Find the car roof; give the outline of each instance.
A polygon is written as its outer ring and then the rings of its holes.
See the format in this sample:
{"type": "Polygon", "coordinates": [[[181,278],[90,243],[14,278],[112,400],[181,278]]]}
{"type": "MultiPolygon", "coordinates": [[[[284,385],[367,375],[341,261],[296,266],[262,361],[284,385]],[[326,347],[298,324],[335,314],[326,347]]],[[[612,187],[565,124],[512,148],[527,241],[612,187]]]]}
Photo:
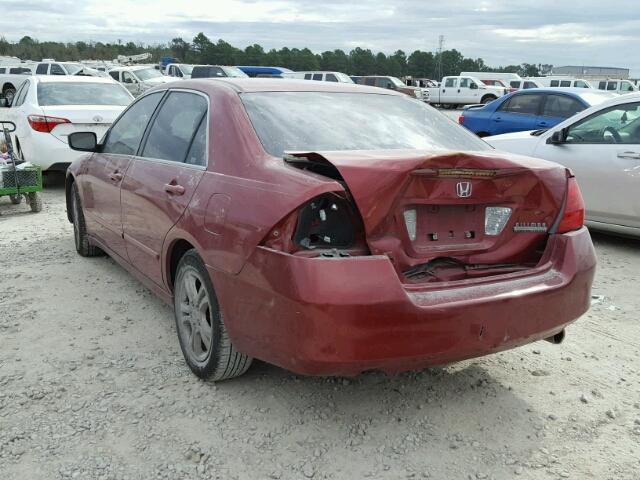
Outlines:
{"type": "Polygon", "coordinates": [[[154,68],[154,66],[150,65],[133,65],[131,66],[118,66],[111,69],[108,71],[134,71],[144,69],[154,68]]]}
{"type": "Polygon", "coordinates": [[[272,78],[268,79],[260,78],[236,78],[226,77],[224,78],[206,78],[194,80],[182,80],[171,85],[169,88],[179,86],[183,88],[195,87],[204,90],[212,88],[225,86],[234,89],[237,93],[248,92],[307,92],[312,91],[346,93],[366,93],[384,95],[394,95],[403,97],[406,95],[394,91],[381,88],[348,83],[334,82],[310,82],[305,80],[272,78]]]}
{"type": "Polygon", "coordinates": [[[112,78],[91,76],[71,75],[34,75],[31,77],[40,83],[111,83],[109,84],[116,83],[112,78]]]}
{"type": "Polygon", "coordinates": [[[565,94],[574,97],[578,97],[588,103],[591,104],[593,100],[597,99],[599,104],[606,99],[618,97],[618,94],[611,92],[588,88],[560,87],[544,87],[542,88],[536,88],[519,90],[510,94],[510,96],[519,95],[530,93],[565,94]]]}

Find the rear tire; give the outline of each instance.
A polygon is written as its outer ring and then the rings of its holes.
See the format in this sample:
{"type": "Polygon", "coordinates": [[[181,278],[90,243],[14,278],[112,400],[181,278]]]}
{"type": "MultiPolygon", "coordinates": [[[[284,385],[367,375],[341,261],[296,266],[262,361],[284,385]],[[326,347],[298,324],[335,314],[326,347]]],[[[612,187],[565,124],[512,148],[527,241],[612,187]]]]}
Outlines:
{"type": "Polygon", "coordinates": [[[10,200],[12,204],[16,205],[21,204],[22,200],[22,195],[20,194],[11,194],[13,195],[9,195],[10,200]]]}
{"type": "Polygon", "coordinates": [[[209,275],[202,260],[193,248],[185,253],[178,263],[176,277],[174,283],[174,309],[177,331],[181,349],[186,362],[193,373],[200,378],[220,381],[236,377],[245,373],[252,363],[252,358],[236,350],[228,335],[221,310],[209,275]]]}
{"type": "Polygon", "coordinates": [[[88,257],[99,256],[104,253],[97,247],[90,244],[87,233],[85,220],[79,195],[75,181],[71,186],[72,192],[72,212],[75,246],[77,251],[81,256],[88,257]]]}
{"type": "Polygon", "coordinates": [[[37,192],[32,192],[28,194],[28,201],[32,212],[37,213],[41,211],[43,206],[42,199],[41,195],[37,192]]]}
{"type": "Polygon", "coordinates": [[[482,96],[481,103],[483,104],[487,104],[497,99],[497,97],[493,95],[487,95],[483,97],[482,96]]]}

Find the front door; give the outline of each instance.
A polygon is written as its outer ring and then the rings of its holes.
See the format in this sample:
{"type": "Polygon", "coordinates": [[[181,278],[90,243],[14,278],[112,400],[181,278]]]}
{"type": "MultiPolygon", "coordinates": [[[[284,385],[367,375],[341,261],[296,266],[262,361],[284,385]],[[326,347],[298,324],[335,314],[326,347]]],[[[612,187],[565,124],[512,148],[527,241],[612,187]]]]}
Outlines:
{"type": "Polygon", "coordinates": [[[536,150],[535,155],[557,162],[570,168],[576,176],[584,198],[587,220],[631,227],[640,228],[640,171],[640,102],[616,105],[600,111],[577,122],[567,128],[566,143],[555,145],[542,142],[536,150]]]}
{"type": "Polygon", "coordinates": [[[139,94],[140,87],[138,81],[135,76],[131,73],[127,71],[122,71],[122,82],[125,87],[131,94],[135,96],[139,94]]]}
{"type": "Polygon", "coordinates": [[[479,104],[481,99],[479,96],[479,86],[473,79],[466,77],[461,77],[458,90],[458,103],[465,104],[479,104]]]}
{"type": "Polygon", "coordinates": [[[124,238],[130,262],[142,273],[159,285],[163,284],[163,269],[161,254],[165,237],[183,214],[206,168],[206,145],[208,118],[208,103],[206,97],[195,92],[171,91],[165,99],[151,125],[140,153],[133,161],[125,177],[122,187],[122,207],[124,238]]]}
{"type": "Polygon", "coordinates": [[[88,169],[80,175],[84,202],[83,207],[88,225],[88,231],[100,239],[110,250],[126,259],[126,251],[123,238],[120,197],[120,188],[131,161],[138,149],[147,125],[163,95],[159,92],[145,96],[130,106],[112,126],[108,132],[99,153],[94,154],[86,164],[88,169]]]}

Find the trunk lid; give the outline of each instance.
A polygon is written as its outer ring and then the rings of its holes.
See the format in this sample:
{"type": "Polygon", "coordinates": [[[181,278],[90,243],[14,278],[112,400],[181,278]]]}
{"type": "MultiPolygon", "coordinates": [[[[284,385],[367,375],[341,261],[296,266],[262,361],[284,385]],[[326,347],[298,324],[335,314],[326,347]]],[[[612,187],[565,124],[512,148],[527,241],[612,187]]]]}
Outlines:
{"type": "Polygon", "coordinates": [[[566,169],[559,165],[541,160],[491,152],[455,152],[395,151],[361,151],[302,153],[294,155],[330,164],[339,172],[362,216],[367,242],[372,254],[387,254],[401,271],[440,258],[449,258],[467,264],[519,264],[536,262],[546,241],[547,233],[557,219],[563,202],[567,179],[566,169]]]}
{"type": "Polygon", "coordinates": [[[52,135],[65,143],[68,143],[68,134],[75,132],[82,131],[95,132],[99,142],[110,126],[126,107],[106,105],[101,106],[73,105],[68,106],[60,105],[54,106],[41,106],[44,115],[53,117],[64,118],[72,122],[57,125],[51,132],[52,135]]]}

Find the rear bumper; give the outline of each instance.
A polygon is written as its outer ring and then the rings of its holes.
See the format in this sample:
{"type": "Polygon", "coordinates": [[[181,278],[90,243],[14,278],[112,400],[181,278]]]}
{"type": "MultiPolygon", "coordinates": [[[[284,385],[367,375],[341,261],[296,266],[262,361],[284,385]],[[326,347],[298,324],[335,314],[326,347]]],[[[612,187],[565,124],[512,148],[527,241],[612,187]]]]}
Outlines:
{"type": "Polygon", "coordinates": [[[25,160],[39,166],[44,170],[48,170],[53,167],[54,170],[63,171],[74,161],[85,154],[82,152],[71,150],[69,146],[49,133],[34,132],[27,141],[21,144],[25,160]]]}
{"type": "Polygon", "coordinates": [[[386,256],[357,257],[345,259],[307,259],[258,248],[237,277],[210,270],[231,338],[240,351],[298,373],[317,375],[355,375],[365,370],[376,369],[394,372],[447,363],[512,348],[555,335],[588,309],[596,261],[588,231],[584,228],[576,232],[551,236],[540,267],[529,272],[488,278],[478,283],[441,286],[436,290],[403,286],[386,256]]]}

